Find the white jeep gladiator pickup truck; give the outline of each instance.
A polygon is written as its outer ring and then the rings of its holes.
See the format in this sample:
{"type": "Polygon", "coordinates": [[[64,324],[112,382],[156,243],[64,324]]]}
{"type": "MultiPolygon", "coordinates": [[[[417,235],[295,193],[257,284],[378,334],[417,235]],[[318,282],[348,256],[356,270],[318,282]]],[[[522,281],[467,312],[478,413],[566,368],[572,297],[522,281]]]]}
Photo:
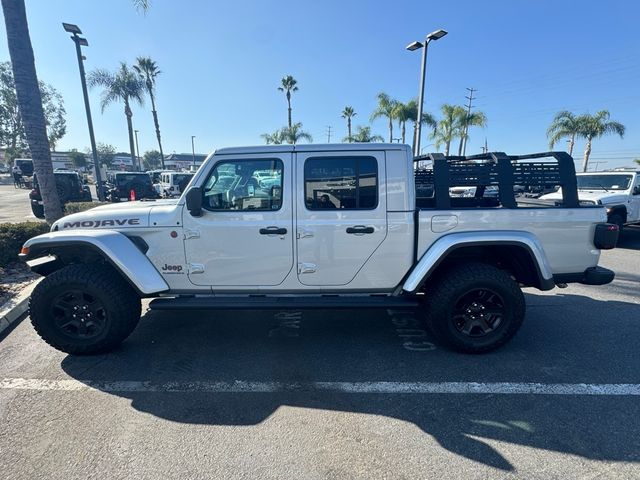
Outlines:
{"type": "Polygon", "coordinates": [[[149,308],[170,310],[328,308],[410,308],[422,311],[436,339],[454,350],[479,353],[499,347],[515,335],[526,315],[522,286],[546,290],[572,282],[599,285],[611,282],[615,273],[597,266],[601,249],[612,248],[617,240],[617,226],[608,224],[603,206],[579,206],[572,158],[559,152],[518,156],[492,153],[469,157],[446,157],[438,153],[414,159],[408,146],[395,144],[332,144],[328,145],[284,145],[222,149],[209,156],[179,199],[135,202],[105,206],[64,217],[52,225],[51,232],[26,241],[20,255],[34,271],[47,277],[36,286],[30,301],[30,316],[35,329],[47,343],[67,353],[82,354],[109,351],[133,332],[141,313],[141,297],[154,297],[149,308]],[[513,185],[560,184],[563,200],[545,207],[517,205],[513,185]],[[450,197],[451,186],[475,187],[474,197],[450,197]],[[499,195],[484,196],[487,187],[498,187],[499,195]]]}
{"type": "MultiPolygon", "coordinates": [[[[606,209],[608,223],[619,225],[619,235],[625,225],[640,224],[640,172],[633,170],[615,170],[601,172],[577,174],[577,186],[580,205],[603,205],[606,209]]],[[[540,199],[558,201],[562,200],[562,191],[541,196],[540,199]]]]}

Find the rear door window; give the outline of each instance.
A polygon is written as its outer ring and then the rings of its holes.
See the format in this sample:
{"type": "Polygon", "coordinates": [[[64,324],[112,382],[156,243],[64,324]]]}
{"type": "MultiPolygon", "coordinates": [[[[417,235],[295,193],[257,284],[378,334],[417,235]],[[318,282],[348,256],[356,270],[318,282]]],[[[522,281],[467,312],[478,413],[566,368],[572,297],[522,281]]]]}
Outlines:
{"type": "Polygon", "coordinates": [[[363,157],[314,157],[306,160],[304,170],[305,196],[305,205],[310,210],[336,209],[351,210],[371,210],[376,208],[378,204],[378,166],[375,157],[361,156],[363,157]]]}

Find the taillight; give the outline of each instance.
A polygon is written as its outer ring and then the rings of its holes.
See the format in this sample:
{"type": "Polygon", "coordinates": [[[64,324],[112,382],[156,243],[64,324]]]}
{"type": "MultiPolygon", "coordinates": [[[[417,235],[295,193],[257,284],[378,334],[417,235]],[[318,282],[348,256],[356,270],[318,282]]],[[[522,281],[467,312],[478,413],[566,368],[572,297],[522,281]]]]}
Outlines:
{"type": "Polygon", "coordinates": [[[615,224],[604,223],[606,224],[597,224],[595,229],[594,240],[594,245],[599,249],[611,249],[615,248],[618,240],[619,234],[619,226],[615,224]]]}

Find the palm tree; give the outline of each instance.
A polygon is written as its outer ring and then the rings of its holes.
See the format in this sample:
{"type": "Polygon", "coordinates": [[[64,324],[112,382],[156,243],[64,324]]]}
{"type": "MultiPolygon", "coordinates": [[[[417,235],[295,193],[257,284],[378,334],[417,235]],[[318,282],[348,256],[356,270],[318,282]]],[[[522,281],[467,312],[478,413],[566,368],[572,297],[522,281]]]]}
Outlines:
{"type": "Polygon", "coordinates": [[[480,111],[471,112],[467,111],[461,119],[461,124],[460,141],[458,153],[459,156],[466,154],[466,146],[469,135],[468,136],[469,127],[475,126],[485,128],[487,123],[486,115],[480,111]]]}
{"type": "Polygon", "coordinates": [[[462,126],[461,121],[466,114],[466,112],[463,107],[448,104],[444,104],[441,108],[442,118],[438,121],[436,129],[433,132],[430,137],[434,142],[435,147],[439,149],[444,143],[445,147],[445,155],[449,156],[451,142],[456,138],[460,136],[462,132],[462,126]]]}
{"type": "Polygon", "coordinates": [[[56,187],[55,178],[53,172],[41,94],[36,73],[33,53],[26,16],[24,0],[2,0],[2,7],[6,26],[7,38],[20,114],[24,125],[26,137],[33,160],[34,170],[37,175],[43,201],[46,222],[51,223],[62,217],[62,210],[56,187]]]}
{"type": "Polygon", "coordinates": [[[155,105],[155,94],[156,78],[161,72],[157,66],[156,62],[149,57],[137,57],[137,64],[132,66],[144,82],[145,88],[150,98],[153,118],[161,159],[163,170],[165,167],[163,150],[161,142],[161,137],[157,113],[155,105]]]}
{"type": "Polygon", "coordinates": [[[639,165],[640,165],[640,158],[636,159],[634,159],[634,162],[639,165]]]}
{"type": "MultiPolygon", "coordinates": [[[[406,110],[407,120],[413,122],[413,134],[412,149],[415,149],[416,138],[417,132],[417,123],[418,109],[417,100],[411,99],[405,106],[406,110]]],[[[422,124],[428,126],[432,129],[435,129],[437,125],[437,121],[433,115],[427,112],[423,112],[422,117],[422,124]]]]}
{"type": "Polygon", "coordinates": [[[341,117],[347,119],[348,136],[345,137],[350,144],[352,141],[352,118],[357,115],[354,109],[350,106],[346,106],[341,113],[341,117]]]}
{"type": "Polygon", "coordinates": [[[281,134],[285,142],[291,144],[296,144],[301,140],[305,140],[310,143],[313,141],[312,137],[309,133],[302,130],[302,123],[298,122],[289,127],[285,127],[281,130],[281,134]]]}
{"type": "Polygon", "coordinates": [[[124,102],[124,112],[127,119],[131,158],[134,166],[136,157],[135,151],[132,118],[133,114],[130,105],[133,100],[141,105],[144,103],[144,96],[145,86],[143,81],[129,68],[125,62],[121,62],[119,70],[113,73],[103,69],[98,69],[90,73],[88,77],[88,82],[91,87],[100,86],[104,87],[102,94],[101,105],[102,113],[109,104],[120,101],[124,102]]]}
{"type": "Polygon", "coordinates": [[[269,134],[270,133],[265,133],[261,135],[267,145],[272,144],[282,144],[285,140],[283,135],[283,131],[281,129],[269,134]]]}
{"type": "Polygon", "coordinates": [[[547,130],[547,136],[549,139],[549,148],[553,149],[555,144],[565,137],[569,137],[569,148],[568,153],[572,157],[575,140],[579,130],[579,124],[576,117],[572,112],[566,111],[561,111],[556,114],[551,124],[547,130]]]}
{"type": "Polygon", "coordinates": [[[411,113],[409,103],[405,104],[399,101],[398,101],[395,108],[394,117],[398,120],[399,126],[401,130],[401,141],[404,145],[406,137],[406,122],[410,119],[411,113]]]}
{"type": "Polygon", "coordinates": [[[610,113],[606,110],[601,110],[594,115],[584,114],[577,117],[577,121],[579,126],[577,136],[586,139],[582,169],[583,173],[587,171],[588,163],[591,152],[592,144],[592,140],[608,134],[616,134],[623,138],[626,129],[624,125],[616,121],[610,120],[610,113]]]}
{"type": "Polygon", "coordinates": [[[383,142],[384,138],[379,135],[371,135],[371,127],[367,126],[357,126],[356,133],[351,138],[353,142],[360,143],[379,142],[383,142]]]}
{"type": "Polygon", "coordinates": [[[396,117],[396,107],[398,102],[392,99],[385,93],[382,92],[377,95],[378,104],[371,116],[371,121],[383,117],[388,119],[389,135],[389,142],[393,142],[393,121],[396,117]]]}
{"type": "Polygon", "coordinates": [[[291,96],[292,92],[298,91],[297,82],[292,75],[288,75],[283,77],[281,81],[281,86],[277,89],[284,92],[287,100],[288,108],[288,128],[291,129],[292,127],[292,121],[291,96]]]}

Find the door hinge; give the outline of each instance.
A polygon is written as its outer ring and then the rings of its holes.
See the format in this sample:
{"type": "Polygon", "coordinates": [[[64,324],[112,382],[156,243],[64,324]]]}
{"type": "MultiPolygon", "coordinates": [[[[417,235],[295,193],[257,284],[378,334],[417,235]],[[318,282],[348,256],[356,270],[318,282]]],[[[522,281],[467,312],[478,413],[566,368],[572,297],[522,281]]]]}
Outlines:
{"type": "Polygon", "coordinates": [[[205,268],[204,264],[194,263],[190,263],[189,266],[189,274],[200,274],[204,273],[205,269],[205,268]]]}
{"type": "Polygon", "coordinates": [[[317,265],[312,263],[299,263],[298,266],[298,274],[315,273],[316,271],[317,265]]]}
{"type": "Polygon", "coordinates": [[[198,238],[200,237],[200,232],[197,230],[185,230],[184,233],[184,238],[185,240],[189,239],[198,238]]]}

